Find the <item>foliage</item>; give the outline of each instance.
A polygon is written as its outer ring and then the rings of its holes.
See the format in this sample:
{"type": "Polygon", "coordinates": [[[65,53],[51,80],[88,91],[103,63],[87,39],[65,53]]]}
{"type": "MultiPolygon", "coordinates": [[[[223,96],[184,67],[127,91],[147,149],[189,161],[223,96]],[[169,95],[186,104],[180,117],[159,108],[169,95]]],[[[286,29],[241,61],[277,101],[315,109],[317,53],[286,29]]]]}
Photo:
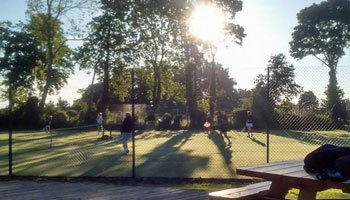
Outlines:
{"type": "Polygon", "coordinates": [[[249,110],[252,106],[253,97],[252,90],[242,89],[238,89],[237,94],[239,103],[237,104],[239,105],[237,109],[240,110],[249,110]]]}
{"type": "Polygon", "coordinates": [[[301,59],[309,55],[314,56],[321,60],[322,63],[331,68],[336,68],[336,65],[340,57],[344,56],[344,48],[349,46],[350,38],[349,32],[350,20],[348,16],[350,12],[350,2],[347,0],[329,0],[321,2],[320,4],[314,4],[309,7],[303,9],[297,14],[298,24],[294,29],[294,31],[292,35],[293,39],[290,43],[291,47],[291,55],[296,58],[301,59]],[[317,57],[322,54],[324,58],[317,57]]]}
{"type": "Polygon", "coordinates": [[[153,113],[151,113],[147,115],[145,121],[155,121],[156,117],[157,116],[153,113]]]}
{"type": "Polygon", "coordinates": [[[79,125],[84,123],[85,117],[87,115],[88,107],[87,103],[82,101],[82,100],[79,99],[74,101],[72,106],[71,107],[72,110],[76,112],[76,116],[74,117],[78,124],[79,125]]]}
{"type": "Polygon", "coordinates": [[[297,84],[295,82],[294,66],[288,64],[284,55],[283,54],[279,54],[275,56],[271,56],[269,61],[268,68],[270,74],[269,81],[269,89],[268,86],[268,79],[267,75],[258,75],[255,81],[255,87],[253,90],[253,95],[252,110],[257,120],[257,125],[264,127],[271,122],[274,111],[273,108],[276,107],[283,110],[287,109],[291,109],[290,100],[294,97],[298,95],[302,88],[297,84]]]}
{"type": "MultiPolygon", "coordinates": [[[[217,99],[215,107],[221,111],[231,112],[234,108],[238,106],[239,102],[237,92],[235,88],[237,84],[235,80],[229,76],[228,68],[223,68],[222,65],[216,64],[216,84],[217,82],[216,91],[216,99],[217,99]]],[[[209,100],[210,79],[211,79],[210,75],[211,71],[211,64],[207,62],[207,63],[201,67],[198,73],[198,76],[201,81],[200,81],[198,89],[198,99],[201,100],[209,100]]],[[[207,104],[205,101],[203,101],[203,112],[208,110],[204,105],[207,104]]]]}
{"type": "Polygon", "coordinates": [[[270,94],[271,100],[273,104],[278,104],[282,102],[284,100],[290,100],[294,97],[298,95],[301,90],[301,87],[297,84],[295,82],[295,76],[294,71],[295,69],[293,65],[289,65],[284,54],[279,54],[275,56],[271,56],[268,67],[270,71],[271,75],[270,80],[270,94]]]}
{"type": "Polygon", "coordinates": [[[152,91],[152,102],[154,109],[158,109],[163,96],[163,88],[167,86],[164,82],[167,82],[167,72],[170,72],[169,68],[180,60],[181,46],[176,35],[179,35],[179,28],[176,23],[172,22],[171,18],[163,16],[157,9],[154,9],[153,5],[146,2],[138,6],[133,14],[136,23],[135,28],[137,28],[140,35],[140,42],[138,45],[138,54],[145,64],[147,66],[152,70],[152,80],[151,82],[152,88],[149,89],[152,91]]]}
{"type": "Polygon", "coordinates": [[[69,125],[68,122],[69,117],[68,116],[66,113],[67,112],[61,111],[56,111],[58,112],[54,113],[52,121],[52,128],[67,127],[69,125]]]}
{"type": "Polygon", "coordinates": [[[15,127],[24,129],[22,128],[33,130],[42,128],[42,120],[40,115],[39,104],[39,99],[36,97],[30,97],[26,102],[17,109],[16,108],[15,114],[16,118],[15,123],[15,127]]]}
{"type": "MultiPolygon", "coordinates": [[[[125,66],[119,66],[121,67],[117,67],[112,70],[112,76],[110,82],[110,91],[111,95],[110,102],[117,103],[126,102],[124,101],[130,102],[131,96],[131,70],[126,69],[125,66]]],[[[134,84],[139,88],[140,84],[134,84]]]]}
{"type": "Polygon", "coordinates": [[[172,128],[172,129],[177,130],[181,128],[181,125],[182,115],[175,115],[173,119],[172,126],[171,124],[172,128]]]}
{"type": "Polygon", "coordinates": [[[12,25],[10,22],[4,22],[0,24],[0,50],[1,54],[0,61],[0,69],[1,75],[4,79],[3,84],[13,88],[15,92],[17,89],[23,87],[27,88],[31,88],[33,84],[34,78],[32,74],[33,68],[38,65],[38,61],[42,58],[42,53],[38,47],[38,43],[33,36],[33,35],[27,32],[23,24],[12,25]]]}
{"type": "MultiPolygon", "coordinates": [[[[127,10],[121,9],[112,11],[106,7],[101,16],[95,17],[92,22],[89,23],[90,32],[83,44],[83,46],[78,49],[79,53],[76,58],[79,59],[82,69],[93,69],[98,77],[99,81],[102,82],[102,92],[100,95],[100,100],[97,105],[98,109],[99,110],[104,113],[108,103],[110,102],[111,73],[114,72],[113,77],[114,81],[119,81],[123,76],[123,74],[116,73],[126,67],[126,64],[130,64],[134,59],[131,55],[137,34],[131,25],[127,14],[127,10]]],[[[114,91],[117,92],[124,92],[116,95],[120,97],[125,97],[125,88],[129,86],[127,84],[122,82],[121,89],[115,88],[116,84],[114,84],[114,91]]],[[[120,2],[114,6],[121,5],[125,2],[120,2]]]]}
{"type": "Polygon", "coordinates": [[[39,4],[40,0],[29,0],[28,3],[29,6],[28,11],[30,14],[29,30],[35,35],[45,53],[45,59],[36,70],[39,91],[41,92],[41,97],[40,108],[43,108],[48,94],[52,94],[62,88],[67,82],[69,75],[73,71],[73,66],[70,55],[72,53],[66,44],[66,39],[61,28],[62,24],[59,20],[59,16],[62,15],[59,4],[57,9],[52,1],[47,1],[47,8],[46,12],[40,12],[39,7],[33,6],[34,2],[39,4]],[[51,13],[56,11],[58,13],[51,13]]]}
{"type": "Polygon", "coordinates": [[[169,130],[171,127],[172,121],[172,117],[170,113],[165,113],[161,118],[159,121],[158,125],[158,129],[163,130],[169,130]]]}
{"type": "MultiPolygon", "coordinates": [[[[26,31],[26,27],[22,24],[18,24],[14,26],[9,22],[0,23],[0,75],[3,79],[2,84],[7,87],[6,95],[9,102],[9,106],[8,121],[10,132],[12,131],[13,119],[12,113],[14,105],[15,97],[21,96],[20,92],[22,92],[27,89],[31,90],[33,86],[34,81],[33,70],[37,65],[38,61],[42,59],[42,51],[38,47],[38,43],[35,39],[34,36],[26,31]]],[[[36,115],[32,118],[35,119],[36,115]]]]}
{"type": "Polygon", "coordinates": [[[350,45],[350,21],[349,17],[350,9],[350,1],[346,0],[329,0],[321,2],[320,4],[314,4],[309,7],[303,9],[297,14],[298,24],[294,29],[292,36],[293,38],[290,44],[291,48],[290,51],[293,58],[302,59],[310,54],[318,59],[329,68],[329,82],[326,93],[327,97],[326,106],[330,113],[335,123],[342,124],[346,119],[346,115],[342,101],[342,94],[343,92],[338,86],[336,75],[338,60],[345,55],[344,49],[350,45]]]}
{"type": "Polygon", "coordinates": [[[302,93],[299,98],[298,105],[300,109],[310,110],[314,110],[318,109],[319,103],[317,98],[312,91],[307,91],[303,93],[302,93]]]}
{"type": "Polygon", "coordinates": [[[299,130],[308,131],[313,130],[311,131],[319,130],[317,131],[324,130],[334,130],[337,128],[331,119],[324,115],[318,114],[311,112],[276,112],[275,115],[275,119],[279,119],[273,122],[273,127],[276,128],[286,129],[299,130]]]}

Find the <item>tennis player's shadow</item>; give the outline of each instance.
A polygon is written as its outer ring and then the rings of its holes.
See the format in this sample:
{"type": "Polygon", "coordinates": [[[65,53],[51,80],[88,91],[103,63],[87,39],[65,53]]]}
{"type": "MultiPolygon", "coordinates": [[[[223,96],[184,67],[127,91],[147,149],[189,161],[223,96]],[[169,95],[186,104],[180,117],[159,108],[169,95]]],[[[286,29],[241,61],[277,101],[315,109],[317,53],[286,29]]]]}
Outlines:
{"type": "Polygon", "coordinates": [[[210,130],[208,136],[214,143],[218,148],[223,157],[224,157],[225,163],[232,163],[232,149],[231,145],[228,145],[226,144],[224,136],[215,130],[210,130]]]}
{"type": "Polygon", "coordinates": [[[253,137],[254,138],[250,138],[252,141],[264,147],[266,147],[266,144],[260,141],[253,137]]]}

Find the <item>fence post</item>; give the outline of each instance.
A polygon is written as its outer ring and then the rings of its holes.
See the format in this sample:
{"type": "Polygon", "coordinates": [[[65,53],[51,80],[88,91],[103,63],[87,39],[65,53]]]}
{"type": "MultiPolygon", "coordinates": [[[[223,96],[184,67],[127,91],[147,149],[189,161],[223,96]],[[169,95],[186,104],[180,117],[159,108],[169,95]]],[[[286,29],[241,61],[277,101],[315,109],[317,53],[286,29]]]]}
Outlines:
{"type": "MultiPolygon", "coordinates": [[[[267,163],[269,163],[270,151],[270,117],[267,117],[266,131],[267,133],[267,163]]],[[[268,65],[267,68],[267,104],[270,108],[270,69],[268,65]]]]}
{"type": "Polygon", "coordinates": [[[8,140],[9,150],[9,164],[9,176],[11,177],[13,175],[12,172],[12,167],[13,161],[12,154],[12,142],[13,124],[13,119],[12,106],[13,108],[12,99],[12,88],[10,85],[9,90],[9,136],[8,140]]]}
{"type": "MultiPolygon", "coordinates": [[[[135,103],[134,86],[134,68],[132,68],[131,75],[131,79],[132,89],[131,93],[132,107],[132,120],[134,124],[134,128],[135,126],[135,103]]],[[[132,177],[134,178],[136,177],[135,172],[135,127],[132,131],[132,177]]]]}

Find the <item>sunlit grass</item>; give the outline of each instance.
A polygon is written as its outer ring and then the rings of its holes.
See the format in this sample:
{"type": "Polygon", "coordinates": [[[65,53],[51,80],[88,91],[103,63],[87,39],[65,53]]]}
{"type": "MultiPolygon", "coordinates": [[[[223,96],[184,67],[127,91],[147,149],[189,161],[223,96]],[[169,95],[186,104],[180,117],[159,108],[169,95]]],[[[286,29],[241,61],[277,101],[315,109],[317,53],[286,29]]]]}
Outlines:
{"type": "MultiPolygon", "coordinates": [[[[265,132],[254,132],[254,139],[248,138],[246,132],[229,131],[228,134],[233,144],[228,147],[226,139],[216,132],[207,135],[204,131],[179,131],[147,131],[135,136],[136,177],[165,177],[218,178],[249,178],[237,176],[235,171],[237,167],[266,162],[267,140],[265,132]]],[[[132,155],[123,156],[119,132],[113,132],[114,140],[100,140],[101,135],[97,135],[96,131],[54,131],[52,135],[52,144],[50,134],[40,131],[35,133],[23,132],[13,132],[13,174],[23,176],[72,176],[113,177],[130,177],[132,173],[132,155]]],[[[307,153],[318,147],[323,140],[336,133],[332,132],[314,132],[280,131],[272,130],[270,137],[270,162],[293,159],[303,159],[307,153]],[[303,134],[309,135],[314,134],[318,140],[304,139],[303,134]]],[[[8,175],[8,134],[0,134],[0,175],[8,175]]],[[[240,185],[203,183],[205,184],[198,184],[174,185],[174,187],[180,187],[210,191],[225,189],[239,186],[240,185]]],[[[322,198],[328,198],[335,194],[337,198],[350,197],[338,190],[332,190],[320,193],[322,198]]],[[[343,132],[337,132],[336,135],[343,141],[348,141],[348,136],[343,132]]],[[[288,196],[295,197],[298,190],[291,190],[288,196]]],[[[132,143],[130,139],[129,143],[130,151],[132,143]]]]}
{"type": "MultiPolygon", "coordinates": [[[[135,147],[136,157],[136,172],[139,177],[182,177],[205,178],[237,178],[235,171],[237,167],[266,162],[267,144],[266,132],[254,132],[254,139],[248,138],[245,132],[229,131],[228,134],[233,144],[229,147],[225,138],[213,130],[210,135],[202,131],[147,131],[136,136],[135,147]]],[[[53,131],[51,143],[51,136],[43,131],[35,132],[13,132],[13,172],[18,175],[51,176],[129,176],[131,172],[131,155],[122,156],[122,148],[119,132],[113,132],[114,140],[100,140],[101,135],[97,135],[95,131],[59,131],[53,131]]],[[[293,159],[303,159],[307,153],[317,148],[320,144],[302,138],[302,134],[319,134],[325,138],[335,133],[329,132],[323,132],[303,133],[291,131],[280,131],[272,130],[270,137],[270,162],[293,159]]],[[[7,134],[0,134],[0,165],[4,169],[8,163],[8,153],[7,134]]],[[[5,168],[0,174],[7,173],[5,168]]],[[[336,132],[340,135],[344,133],[336,132]]],[[[129,146],[131,150],[131,140],[129,146]]]]}

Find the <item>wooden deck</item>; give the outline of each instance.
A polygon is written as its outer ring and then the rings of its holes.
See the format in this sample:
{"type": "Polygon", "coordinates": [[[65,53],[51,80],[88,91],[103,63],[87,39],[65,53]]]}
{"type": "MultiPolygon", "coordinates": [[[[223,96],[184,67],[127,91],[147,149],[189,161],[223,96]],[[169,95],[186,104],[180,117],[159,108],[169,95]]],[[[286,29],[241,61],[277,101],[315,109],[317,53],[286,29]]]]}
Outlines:
{"type": "Polygon", "coordinates": [[[206,191],[175,189],[174,188],[156,187],[130,186],[125,186],[109,184],[85,182],[79,183],[71,183],[48,181],[32,181],[13,180],[9,181],[0,181],[0,200],[19,200],[42,199],[61,199],[76,200],[81,199],[88,200],[95,199],[93,200],[101,199],[105,200],[109,199],[124,200],[135,200],[139,199],[146,200],[150,199],[155,200],[167,199],[168,200],[200,200],[204,199],[205,200],[209,199],[206,191]]]}

